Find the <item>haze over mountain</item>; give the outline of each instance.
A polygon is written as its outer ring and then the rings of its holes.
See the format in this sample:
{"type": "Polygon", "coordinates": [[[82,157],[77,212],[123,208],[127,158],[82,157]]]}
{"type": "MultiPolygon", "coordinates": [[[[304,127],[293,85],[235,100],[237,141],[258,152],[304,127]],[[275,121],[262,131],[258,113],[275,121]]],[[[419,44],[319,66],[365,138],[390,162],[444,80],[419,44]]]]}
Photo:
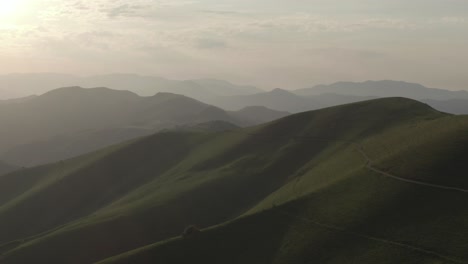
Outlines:
{"type": "Polygon", "coordinates": [[[424,102],[441,111],[449,113],[457,114],[461,114],[468,115],[468,99],[450,99],[448,100],[421,100],[424,102]]]}
{"type": "Polygon", "coordinates": [[[59,87],[73,86],[92,87],[107,87],[113,89],[131,91],[141,96],[151,96],[159,92],[167,92],[184,95],[221,108],[231,110],[239,110],[245,107],[256,106],[262,106],[280,111],[295,112],[308,111],[336,105],[372,99],[372,98],[401,96],[426,102],[440,110],[458,114],[468,114],[464,101],[448,101],[454,99],[468,99],[468,91],[452,91],[425,87],[419,84],[397,81],[368,81],[360,83],[348,82],[340,82],[329,85],[319,85],[312,88],[306,88],[293,91],[278,89],[266,92],[252,86],[244,85],[236,85],[223,80],[205,79],[177,81],[153,76],[143,76],[132,74],[113,74],[84,77],[62,74],[45,74],[16,74],[0,76],[0,104],[13,103],[34,98],[33,94],[40,94],[59,87]],[[8,98],[19,98],[15,100],[4,100],[8,98]],[[451,103],[457,105],[452,107],[451,103]]]}
{"type": "Polygon", "coordinates": [[[141,97],[131,92],[99,88],[88,89],[77,87],[68,87],[54,90],[37,97],[15,103],[0,104],[0,158],[10,163],[30,166],[68,158],[94,150],[129,139],[150,134],[158,130],[176,127],[183,124],[187,125],[219,120],[230,122],[241,126],[257,124],[285,116],[285,113],[264,109],[257,115],[256,110],[250,113],[238,112],[227,112],[219,108],[205,104],[185,96],[167,93],[159,93],[150,97],[141,97]]]}
{"type": "Polygon", "coordinates": [[[468,264],[468,0],[220,0],[0,0],[0,264],[468,264]]]}
{"type": "Polygon", "coordinates": [[[299,95],[317,95],[325,93],[331,93],[343,95],[364,96],[387,97],[392,97],[399,96],[419,100],[428,99],[437,100],[460,99],[468,99],[468,91],[464,90],[456,91],[452,91],[425,87],[419,84],[399,81],[383,80],[385,81],[368,81],[359,83],[353,82],[339,82],[328,85],[319,85],[312,88],[306,88],[293,91],[299,95]]]}
{"type": "MultiPolygon", "coordinates": [[[[354,99],[359,100],[359,96],[378,97],[389,97],[398,96],[415,99],[424,102],[441,111],[456,114],[468,114],[468,91],[464,90],[456,91],[452,91],[440,89],[428,88],[419,84],[397,81],[387,81],[368,81],[360,83],[346,82],[341,82],[328,85],[321,85],[310,88],[301,89],[294,91],[294,93],[319,100],[316,96],[321,96],[325,93],[332,93],[336,95],[354,96],[349,102],[354,99]]],[[[343,98],[342,104],[346,102],[346,98],[343,98]]]]}
{"type": "Polygon", "coordinates": [[[342,82],[329,85],[322,85],[311,88],[289,91],[281,89],[276,89],[271,91],[248,95],[214,97],[202,100],[205,102],[225,109],[236,110],[249,106],[262,106],[281,111],[286,111],[294,113],[319,109],[327,107],[379,98],[399,96],[415,99],[428,104],[440,111],[456,114],[468,114],[468,99],[463,99],[468,97],[468,91],[453,91],[428,88],[418,84],[395,81],[368,81],[361,83],[342,82]],[[429,98],[438,98],[436,99],[427,99],[429,98]]]}
{"type": "Polygon", "coordinates": [[[468,151],[468,121],[466,116],[455,116],[441,113],[420,102],[402,98],[385,98],[297,114],[255,127],[218,132],[167,131],[59,163],[23,170],[0,177],[0,251],[2,263],[104,263],[109,264],[184,263],[327,263],[331,264],[354,263],[464,263],[468,261],[468,253],[465,246],[468,242],[468,208],[465,201],[468,184],[466,176],[468,151]],[[184,238],[179,235],[189,225],[197,225],[202,231],[184,238]]]}
{"type": "Polygon", "coordinates": [[[0,75],[0,100],[24,97],[34,95],[39,95],[54,89],[61,87],[77,86],[86,87],[106,87],[117,90],[126,90],[131,91],[141,96],[152,96],[159,92],[167,92],[179,94],[198,99],[203,99],[218,96],[225,96],[245,94],[251,94],[261,92],[258,88],[251,86],[236,85],[222,80],[208,79],[186,80],[181,81],[173,80],[152,76],[142,76],[134,74],[113,74],[84,77],[62,74],[40,73],[34,74],[20,74],[0,75]]]}
{"type": "Polygon", "coordinates": [[[11,172],[15,170],[16,169],[18,168],[14,166],[6,163],[2,161],[0,161],[0,176],[11,172]]]}
{"type": "Polygon", "coordinates": [[[248,95],[216,97],[205,100],[205,102],[225,109],[234,110],[238,110],[246,107],[261,106],[280,111],[285,111],[295,113],[313,110],[333,106],[367,100],[375,98],[370,96],[355,96],[326,93],[312,96],[301,96],[289,91],[277,88],[271,91],[248,95]]]}
{"type": "Polygon", "coordinates": [[[227,96],[214,98],[206,102],[215,105],[224,109],[233,110],[238,110],[246,107],[257,106],[261,106],[281,111],[296,112],[301,112],[321,108],[325,106],[318,101],[298,96],[288,91],[281,89],[275,89],[271,91],[259,93],[251,95],[227,96]]]}

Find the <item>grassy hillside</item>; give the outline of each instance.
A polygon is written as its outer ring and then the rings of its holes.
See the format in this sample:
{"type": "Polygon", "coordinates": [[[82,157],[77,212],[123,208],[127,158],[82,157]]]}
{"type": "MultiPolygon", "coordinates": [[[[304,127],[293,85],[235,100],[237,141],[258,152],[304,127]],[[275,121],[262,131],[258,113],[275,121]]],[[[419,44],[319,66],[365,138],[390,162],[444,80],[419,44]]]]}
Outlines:
{"type": "Polygon", "coordinates": [[[262,126],[224,132],[165,132],[62,163],[31,169],[0,177],[0,186],[5,186],[0,201],[0,231],[2,263],[27,263],[44,261],[53,263],[152,263],[314,263],[467,263],[468,209],[466,205],[468,180],[465,176],[468,136],[468,119],[440,113],[419,102],[401,98],[389,98],[358,103],[294,115],[262,126]],[[203,228],[202,232],[186,239],[177,238],[185,227],[193,224],[203,228]]]}

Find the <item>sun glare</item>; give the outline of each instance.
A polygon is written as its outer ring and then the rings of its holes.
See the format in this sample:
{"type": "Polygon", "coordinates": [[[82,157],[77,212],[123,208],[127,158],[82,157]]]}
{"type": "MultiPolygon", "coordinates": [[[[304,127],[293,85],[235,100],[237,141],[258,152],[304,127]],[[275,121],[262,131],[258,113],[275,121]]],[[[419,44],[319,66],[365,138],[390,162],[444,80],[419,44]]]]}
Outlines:
{"type": "Polygon", "coordinates": [[[0,0],[0,18],[11,18],[16,16],[21,10],[25,3],[25,1],[23,0],[0,0]]]}

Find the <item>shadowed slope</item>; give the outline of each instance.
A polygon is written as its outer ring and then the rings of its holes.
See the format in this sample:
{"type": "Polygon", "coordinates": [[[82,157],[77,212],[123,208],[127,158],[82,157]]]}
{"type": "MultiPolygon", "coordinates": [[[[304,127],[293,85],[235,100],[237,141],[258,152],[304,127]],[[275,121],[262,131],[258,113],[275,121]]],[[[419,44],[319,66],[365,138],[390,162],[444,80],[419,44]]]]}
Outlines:
{"type": "MultiPolygon", "coordinates": [[[[204,231],[196,237],[188,239],[175,239],[145,247],[107,260],[101,263],[151,263],[156,260],[166,263],[183,263],[188,260],[198,263],[216,263],[225,257],[224,263],[390,263],[468,263],[468,256],[466,252],[468,211],[466,204],[468,197],[468,184],[465,172],[467,167],[460,162],[468,157],[468,151],[461,146],[468,144],[468,121],[465,117],[449,116],[438,118],[428,116],[397,123],[392,128],[339,147],[319,164],[313,163],[294,180],[273,193],[241,219],[204,231]],[[445,163],[445,170],[436,169],[445,163]],[[393,164],[393,168],[387,168],[388,164],[393,164]]],[[[298,141],[317,141],[317,137],[302,135],[298,141]]],[[[332,143],[332,138],[322,139],[332,143]]]]}
{"type": "MultiPolygon", "coordinates": [[[[147,263],[157,260],[167,263],[178,263],[217,260],[230,256],[225,262],[240,263],[307,263],[316,260],[322,263],[341,263],[348,257],[362,263],[375,263],[393,256],[392,261],[404,263],[416,255],[419,262],[438,260],[437,256],[394,246],[399,243],[436,252],[459,259],[468,257],[458,247],[465,242],[463,236],[452,236],[452,229],[436,228],[437,223],[458,229],[463,228],[465,210],[461,202],[464,196],[403,182],[369,170],[363,156],[355,146],[359,141],[376,168],[385,168],[385,164],[391,162],[398,167],[400,159],[411,155],[404,150],[416,148],[427,148],[427,156],[449,155],[455,152],[452,142],[445,148],[429,148],[434,137],[464,144],[466,137],[451,137],[466,132],[466,119],[444,115],[419,102],[401,98],[389,98],[353,104],[294,115],[259,127],[220,133],[165,133],[156,135],[110,152],[105,155],[123,157],[117,161],[106,163],[106,157],[91,162],[89,166],[103,172],[94,174],[94,188],[82,187],[92,199],[85,203],[75,203],[62,218],[69,223],[48,233],[27,239],[20,245],[3,251],[4,263],[26,263],[33,260],[45,260],[49,263],[91,263],[133,249],[176,236],[188,225],[194,224],[205,228],[244,216],[241,220],[199,235],[193,239],[172,241],[167,244],[158,244],[133,253],[128,262],[118,259],[119,263],[147,263]],[[148,177],[146,173],[157,168],[149,165],[160,160],[157,153],[168,147],[148,143],[162,137],[175,137],[175,142],[188,142],[181,147],[183,155],[167,158],[167,169],[148,177]],[[116,185],[129,182],[124,176],[109,176],[108,166],[122,163],[120,170],[134,172],[127,174],[144,180],[109,195],[104,191],[109,181],[116,185]],[[128,156],[148,157],[136,163],[126,162],[128,156]],[[227,243],[213,242],[218,233],[227,238],[227,243]],[[258,242],[259,249],[248,247],[249,240],[258,242]],[[320,224],[313,229],[303,218],[320,224]],[[375,239],[394,241],[381,246],[375,239]],[[149,148],[145,155],[140,152],[138,145],[149,148]],[[420,202],[426,200],[431,203],[431,207],[420,206],[420,202]],[[440,239],[447,240],[442,246],[434,242],[440,239]],[[322,229],[332,225],[336,230],[322,229]],[[400,210],[403,214],[391,214],[400,210]],[[143,168],[137,170],[132,164],[143,168]],[[194,257],[189,260],[183,256],[194,257]]],[[[457,179],[462,175],[449,176],[433,174],[420,176],[417,180],[458,187],[463,182],[457,179]]],[[[402,177],[411,177],[413,171],[434,166],[431,159],[410,163],[398,174],[402,177]]],[[[90,181],[86,174],[69,174],[70,179],[90,181]]],[[[24,238],[24,234],[18,232],[3,242],[24,238]]],[[[62,210],[57,208],[41,212],[50,216],[62,210]]],[[[15,206],[0,212],[0,216],[15,211],[15,206]]],[[[42,195],[47,197],[53,194],[45,189],[42,195]]],[[[80,194],[66,194],[79,200],[80,194]]],[[[79,183],[69,184],[70,190],[79,183]]],[[[466,158],[467,152],[457,152],[466,158]]],[[[63,193],[54,199],[61,200],[63,193]]]]}

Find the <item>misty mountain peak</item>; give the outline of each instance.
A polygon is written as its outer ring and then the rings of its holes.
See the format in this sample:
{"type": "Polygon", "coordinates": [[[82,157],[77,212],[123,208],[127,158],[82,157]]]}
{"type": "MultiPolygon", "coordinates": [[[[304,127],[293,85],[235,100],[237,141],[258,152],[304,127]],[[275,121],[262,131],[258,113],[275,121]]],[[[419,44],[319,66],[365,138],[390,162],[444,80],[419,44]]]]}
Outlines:
{"type": "Polygon", "coordinates": [[[171,100],[176,99],[191,100],[196,101],[196,100],[181,94],[166,92],[159,92],[152,96],[148,98],[151,98],[153,100],[171,100]]]}
{"type": "Polygon", "coordinates": [[[109,88],[103,87],[89,88],[85,88],[78,86],[72,86],[68,87],[64,87],[53,90],[43,94],[38,98],[53,98],[72,97],[70,96],[77,97],[93,97],[98,98],[119,97],[138,98],[139,96],[132,92],[128,91],[114,90],[109,88]]]}
{"type": "Polygon", "coordinates": [[[273,90],[270,93],[270,94],[282,96],[289,96],[293,95],[294,97],[294,94],[289,91],[279,88],[277,88],[273,90]]]}

